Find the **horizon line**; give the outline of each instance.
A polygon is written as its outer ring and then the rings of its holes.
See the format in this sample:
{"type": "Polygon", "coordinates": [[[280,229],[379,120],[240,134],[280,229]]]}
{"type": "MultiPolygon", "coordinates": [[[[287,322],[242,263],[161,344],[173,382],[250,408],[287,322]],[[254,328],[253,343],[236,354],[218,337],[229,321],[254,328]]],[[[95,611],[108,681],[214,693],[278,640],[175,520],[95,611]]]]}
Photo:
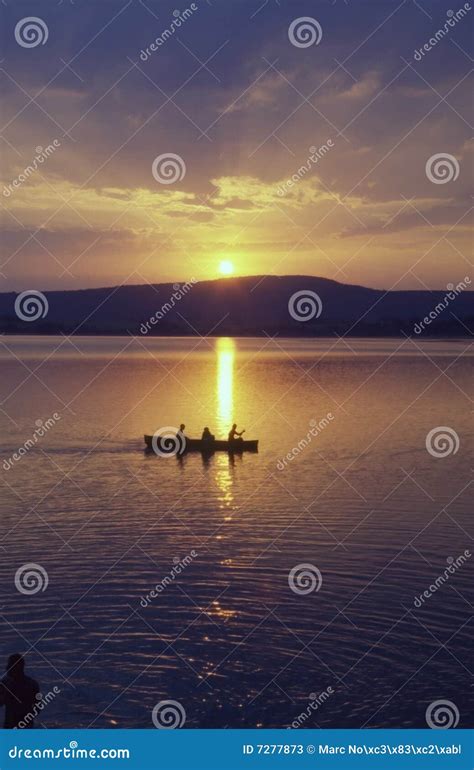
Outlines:
{"type": "MultiPolygon", "coordinates": [[[[352,287],[371,291],[388,293],[395,292],[413,293],[418,292],[441,292],[449,290],[453,286],[452,282],[445,286],[438,288],[427,287],[416,289],[403,289],[368,286],[363,284],[348,283],[319,275],[291,273],[287,274],[262,273],[258,274],[219,276],[212,278],[196,279],[192,277],[185,280],[165,280],[154,282],[147,281],[143,283],[129,283],[103,284],[95,286],[85,286],[77,288],[54,288],[50,289],[42,288],[38,291],[51,293],[116,290],[120,288],[140,288],[162,286],[176,286],[175,290],[184,285],[191,284],[196,285],[210,283],[228,283],[238,281],[247,281],[253,279],[261,281],[272,279],[305,279],[316,280],[336,284],[340,286],[352,287]]],[[[31,283],[20,289],[12,289],[5,291],[0,291],[0,295],[15,294],[17,295],[26,290],[31,290],[31,283]]],[[[460,281],[465,280],[467,276],[463,276],[460,281]]],[[[474,290],[465,289],[469,292],[474,290]]]]}

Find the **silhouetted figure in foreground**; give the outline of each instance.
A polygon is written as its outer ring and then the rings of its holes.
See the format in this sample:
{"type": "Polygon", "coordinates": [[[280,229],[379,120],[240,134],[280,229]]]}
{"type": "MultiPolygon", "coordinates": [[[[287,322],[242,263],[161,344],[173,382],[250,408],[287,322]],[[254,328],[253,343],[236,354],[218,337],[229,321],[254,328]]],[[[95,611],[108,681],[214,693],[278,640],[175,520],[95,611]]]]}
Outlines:
{"type": "Polygon", "coordinates": [[[233,425],[228,435],[228,440],[231,441],[235,441],[242,436],[242,435],[245,431],[245,429],[240,432],[237,431],[237,424],[233,424],[233,425]]]}
{"type": "MultiPolygon", "coordinates": [[[[5,713],[4,728],[9,729],[17,728],[27,715],[32,713],[37,702],[37,696],[39,692],[39,684],[24,673],[25,664],[23,656],[19,654],[13,654],[8,659],[5,676],[0,682],[0,706],[5,706],[5,713]]],[[[32,728],[34,719],[26,721],[25,727],[32,728]]]]}
{"type": "Polygon", "coordinates": [[[179,429],[179,433],[180,433],[184,435],[185,428],[185,424],[180,424],[179,429]]]}
{"type": "Polygon", "coordinates": [[[201,439],[205,441],[213,441],[215,440],[215,436],[211,433],[208,427],[205,427],[203,431],[201,439]]]}

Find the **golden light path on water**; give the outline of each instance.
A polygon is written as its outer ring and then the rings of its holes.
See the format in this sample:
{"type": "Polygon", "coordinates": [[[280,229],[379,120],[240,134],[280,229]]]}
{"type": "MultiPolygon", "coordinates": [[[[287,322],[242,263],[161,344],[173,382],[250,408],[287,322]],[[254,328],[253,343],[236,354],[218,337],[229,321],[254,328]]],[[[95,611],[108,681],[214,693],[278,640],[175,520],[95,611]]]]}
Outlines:
{"type": "Polygon", "coordinates": [[[233,421],[233,390],[235,351],[235,342],[230,338],[225,337],[216,339],[217,371],[217,416],[216,414],[219,435],[226,435],[230,429],[233,421]]]}
{"type": "MultiPolygon", "coordinates": [[[[235,342],[230,337],[217,338],[215,347],[217,359],[216,369],[217,373],[217,411],[216,418],[218,429],[218,436],[226,437],[234,420],[233,410],[234,406],[233,388],[234,384],[235,342]]],[[[231,521],[231,510],[234,497],[232,491],[233,484],[232,469],[229,456],[225,453],[216,453],[216,481],[221,493],[220,500],[222,509],[226,511],[224,521],[231,521]]]]}

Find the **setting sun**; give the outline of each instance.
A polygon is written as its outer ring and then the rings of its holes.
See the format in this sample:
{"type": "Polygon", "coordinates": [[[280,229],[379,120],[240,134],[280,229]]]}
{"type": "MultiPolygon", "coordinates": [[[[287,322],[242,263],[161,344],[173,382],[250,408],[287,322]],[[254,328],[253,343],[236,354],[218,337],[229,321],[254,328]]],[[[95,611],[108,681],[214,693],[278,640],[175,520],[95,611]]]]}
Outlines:
{"type": "Polygon", "coordinates": [[[230,275],[234,273],[234,266],[232,262],[228,260],[224,260],[219,263],[219,272],[224,275],[230,275]]]}

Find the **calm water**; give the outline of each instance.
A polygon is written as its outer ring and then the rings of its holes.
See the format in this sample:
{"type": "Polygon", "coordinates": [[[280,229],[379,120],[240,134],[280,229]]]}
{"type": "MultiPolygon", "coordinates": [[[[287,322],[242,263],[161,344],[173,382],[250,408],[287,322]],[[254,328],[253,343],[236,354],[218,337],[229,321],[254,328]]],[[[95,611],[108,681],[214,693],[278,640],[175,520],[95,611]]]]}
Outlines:
{"type": "Polygon", "coordinates": [[[425,708],[436,699],[449,699],[460,710],[460,726],[468,726],[467,684],[472,634],[472,559],[461,566],[418,609],[413,602],[466,548],[473,552],[470,530],[473,491],[468,488],[473,429],[470,420],[473,360],[466,341],[319,341],[111,339],[3,338],[0,344],[1,390],[1,616],[0,655],[27,650],[30,672],[39,679],[44,693],[56,686],[62,691],[44,711],[38,724],[53,727],[152,727],[151,710],[160,699],[176,699],[186,710],[188,727],[287,726],[307,708],[311,693],[334,690],[304,724],[312,727],[425,726],[425,708]],[[143,433],[185,422],[188,435],[199,435],[204,425],[224,436],[234,419],[261,443],[259,454],[232,458],[220,453],[206,461],[199,455],[165,459],[143,454],[143,433]],[[27,562],[42,565],[50,581],[45,591],[24,595],[14,587],[15,572],[27,562]],[[435,459],[424,446],[428,432],[439,425],[451,428],[460,437],[458,452],[435,459]],[[297,595],[288,585],[289,570],[300,564],[315,565],[323,577],[319,590],[297,595]],[[59,417],[20,461],[6,462],[55,412],[59,417]],[[139,602],[187,556],[190,563],[144,608],[139,602]],[[320,431],[285,465],[280,461],[327,415],[320,431]]]}

